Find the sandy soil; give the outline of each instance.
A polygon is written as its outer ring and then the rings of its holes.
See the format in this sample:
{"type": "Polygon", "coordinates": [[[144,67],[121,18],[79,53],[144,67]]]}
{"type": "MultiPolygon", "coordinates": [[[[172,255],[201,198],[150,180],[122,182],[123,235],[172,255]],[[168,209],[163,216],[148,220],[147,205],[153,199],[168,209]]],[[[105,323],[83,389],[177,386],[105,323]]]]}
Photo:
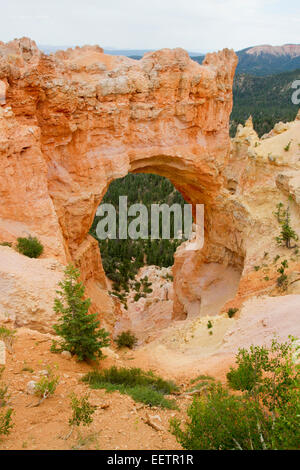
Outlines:
{"type": "MultiPolygon", "coordinates": [[[[0,443],[0,449],[69,449],[73,448],[86,449],[176,449],[180,448],[174,437],[168,432],[170,418],[174,416],[186,417],[186,409],[191,401],[191,397],[175,396],[180,411],[164,410],[143,406],[134,402],[131,398],[116,392],[109,394],[102,390],[91,390],[80,381],[81,377],[94,366],[83,363],[79,363],[74,359],[69,360],[50,352],[51,335],[19,327],[13,353],[7,355],[7,362],[2,380],[9,385],[10,399],[11,405],[14,409],[14,427],[10,436],[4,437],[0,443]],[[69,432],[68,422],[71,413],[69,396],[73,392],[79,395],[90,393],[90,402],[98,406],[91,428],[81,430],[82,438],[77,437],[76,431],[67,441],[61,438],[69,432]],[[30,380],[37,380],[48,365],[56,367],[60,382],[54,395],[46,400],[38,407],[27,407],[37,402],[37,398],[27,394],[27,385],[30,380]],[[158,417],[156,422],[164,429],[158,432],[146,423],[147,414],[158,417]],[[27,371],[23,368],[32,368],[33,372],[27,371]]],[[[251,344],[270,344],[275,334],[282,342],[291,334],[300,338],[299,306],[300,302],[300,295],[289,295],[280,297],[255,297],[246,302],[241,312],[237,313],[235,318],[230,319],[225,315],[204,317],[176,323],[162,331],[161,337],[146,345],[135,350],[109,351],[106,359],[101,362],[100,367],[105,368],[112,365],[132,367],[137,366],[146,370],[150,369],[167,379],[172,379],[184,390],[190,385],[190,380],[200,374],[209,374],[225,383],[227,370],[234,363],[235,353],[239,347],[247,347],[251,344]],[[206,327],[209,319],[214,327],[210,330],[206,327]]]]}
{"type": "MultiPolygon", "coordinates": [[[[74,359],[68,360],[50,352],[51,339],[45,335],[21,328],[18,332],[13,355],[8,354],[6,367],[2,380],[9,385],[10,401],[11,405],[14,409],[14,427],[10,436],[3,438],[0,442],[0,449],[69,449],[73,448],[92,449],[174,449],[180,448],[175,439],[168,431],[169,420],[172,416],[182,414],[190,399],[176,399],[182,411],[151,409],[136,403],[129,397],[118,393],[108,394],[102,390],[91,390],[84,384],[79,379],[93,367],[83,363],[77,363],[74,359]],[[93,423],[88,429],[82,428],[81,433],[83,438],[79,440],[76,432],[67,440],[60,438],[67,435],[69,431],[68,421],[71,416],[70,400],[69,396],[73,391],[78,395],[90,393],[90,402],[98,406],[93,423]],[[40,378],[39,374],[47,365],[58,366],[57,373],[60,377],[60,382],[54,395],[46,400],[37,408],[27,406],[34,403],[39,400],[26,392],[28,382],[40,378]],[[159,433],[143,421],[147,412],[151,416],[159,415],[158,424],[165,429],[159,433]],[[31,367],[35,372],[22,371],[23,367],[31,367]],[[101,405],[109,407],[101,410],[101,405]]],[[[134,365],[131,354],[125,354],[118,359],[106,359],[102,361],[100,367],[108,367],[114,364],[130,367],[134,365]]]]}

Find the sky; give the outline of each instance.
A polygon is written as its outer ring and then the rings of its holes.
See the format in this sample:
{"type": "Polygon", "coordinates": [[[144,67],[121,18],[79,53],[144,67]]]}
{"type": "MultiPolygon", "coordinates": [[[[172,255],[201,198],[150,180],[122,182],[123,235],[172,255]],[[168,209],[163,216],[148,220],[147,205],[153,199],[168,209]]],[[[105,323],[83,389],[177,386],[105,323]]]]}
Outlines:
{"type": "Polygon", "coordinates": [[[218,50],[226,47],[238,50],[251,46],[262,44],[282,45],[288,43],[300,43],[300,0],[294,0],[85,0],[0,0],[0,41],[6,42],[26,35],[41,45],[59,45],[69,46],[89,44],[98,44],[105,48],[130,49],[153,49],[181,47],[191,51],[205,52],[218,50]]]}

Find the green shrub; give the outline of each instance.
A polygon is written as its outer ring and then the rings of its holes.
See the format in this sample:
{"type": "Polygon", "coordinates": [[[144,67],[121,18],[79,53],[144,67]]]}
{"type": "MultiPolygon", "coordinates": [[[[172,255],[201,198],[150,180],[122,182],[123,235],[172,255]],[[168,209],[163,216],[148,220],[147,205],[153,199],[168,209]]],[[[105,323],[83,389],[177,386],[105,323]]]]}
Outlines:
{"type": "Polygon", "coordinates": [[[236,308],[230,308],[227,313],[229,318],[233,318],[238,311],[238,309],[236,308]]]}
{"type": "Polygon", "coordinates": [[[161,392],[159,392],[147,386],[136,385],[136,386],[131,388],[127,393],[137,402],[143,403],[151,407],[156,406],[161,408],[172,409],[176,409],[177,407],[175,400],[166,399],[161,392]]]}
{"type": "Polygon", "coordinates": [[[228,450],[232,449],[245,450],[251,450],[300,449],[300,392],[299,367],[297,363],[299,359],[298,347],[295,339],[291,338],[285,343],[280,343],[274,340],[270,348],[252,346],[249,351],[241,348],[236,358],[237,367],[231,369],[227,376],[228,382],[231,388],[240,391],[240,395],[233,394],[220,383],[213,384],[198,398],[194,398],[193,404],[188,408],[188,419],[183,430],[179,419],[174,419],[170,421],[171,431],[184,448],[190,450],[228,450]]]}
{"type": "MultiPolygon", "coordinates": [[[[12,420],[13,409],[10,408],[6,409],[2,409],[6,407],[7,407],[9,398],[10,397],[7,392],[8,391],[8,387],[2,381],[0,384],[0,436],[3,435],[7,435],[9,434],[12,427],[13,427],[12,420]]],[[[3,372],[5,368],[1,366],[0,371],[0,379],[1,379],[3,372]]]]}
{"type": "Polygon", "coordinates": [[[208,375],[200,375],[194,379],[191,380],[190,383],[193,386],[187,389],[186,392],[191,392],[203,390],[210,388],[211,388],[214,383],[215,379],[212,377],[208,375]]]}
{"type": "Polygon", "coordinates": [[[15,338],[15,335],[16,331],[14,330],[9,329],[5,327],[0,327],[0,340],[4,341],[5,344],[9,351],[11,352],[13,347],[13,343],[15,338]]]}
{"type": "Polygon", "coordinates": [[[78,397],[73,393],[70,398],[71,398],[71,402],[72,416],[69,420],[69,425],[78,427],[82,424],[84,426],[89,426],[93,420],[92,416],[97,408],[96,406],[90,404],[88,395],[80,397],[78,397]]]}
{"type": "Polygon", "coordinates": [[[118,391],[123,394],[129,395],[136,401],[144,403],[150,406],[158,406],[171,409],[176,408],[176,403],[172,400],[166,399],[164,395],[168,395],[178,390],[176,386],[172,381],[166,381],[152,373],[151,371],[146,372],[136,368],[130,368],[132,369],[111,367],[100,372],[96,371],[91,372],[84,376],[82,380],[87,383],[94,389],[105,389],[109,392],[118,391]]]}
{"type": "Polygon", "coordinates": [[[290,245],[292,240],[298,241],[299,238],[295,231],[292,228],[290,224],[290,211],[289,206],[285,210],[283,204],[279,203],[277,206],[277,212],[276,210],[275,215],[278,221],[281,226],[281,231],[280,236],[276,237],[276,240],[279,245],[282,245],[289,249],[296,248],[296,245],[292,246],[290,245]]]}
{"type": "Polygon", "coordinates": [[[36,237],[32,237],[30,236],[26,238],[18,238],[17,241],[18,242],[16,247],[19,252],[24,255],[31,258],[37,258],[42,254],[43,250],[43,246],[36,237]]]}
{"type": "Polygon", "coordinates": [[[13,409],[10,408],[5,411],[0,411],[0,436],[3,435],[8,435],[10,432],[13,426],[12,419],[13,409]]]}
{"type": "Polygon", "coordinates": [[[215,381],[215,378],[209,375],[203,374],[200,375],[190,381],[190,384],[194,384],[198,382],[205,381],[215,381]]]}
{"type": "Polygon", "coordinates": [[[12,243],[10,242],[2,242],[1,244],[0,242],[0,246],[3,246],[12,247],[12,243]]]}
{"type": "Polygon", "coordinates": [[[72,355],[76,355],[80,361],[87,360],[94,360],[102,357],[102,348],[109,346],[110,342],[108,338],[109,334],[103,329],[99,329],[100,322],[96,320],[98,314],[89,314],[88,311],[91,303],[90,299],[84,299],[84,295],[85,289],[82,283],[77,281],[81,273],[70,264],[65,271],[65,279],[59,285],[62,289],[56,293],[60,296],[55,299],[54,311],[60,315],[59,323],[53,326],[56,334],[62,338],[61,342],[57,345],[52,346],[52,352],[69,351],[72,355]]]}
{"type": "Polygon", "coordinates": [[[51,367],[47,367],[48,374],[47,376],[43,376],[35,385],[35,394],[43,400],[54,394],[55,391],[59,382],[59,377],[55,375],[51,367]]]}
{"type": "Polygon", "coordinates": [[[142,298],[145,298],[146,296],[146,294],[138,292],[137,292],[134,297],[134,301],[137,302],[142,298]]]}
{"type": "Polygon", "coordinates": [[[143,288],[143,292],[146,294],[149,294],[153,292],[153,289],[151,289],[152,283],[148,281],[148,276],[145,276],[145,277],[141,279],[141,283],[143,288]]]}
{"type": "Polygon", "coordinates": [[[141,287],[141,282],[138,281],[134,283],[134,288],[136,292],[139,292],[141,287]]]}
{"type": "Polygon", "coordinates": [[[286,270],[288,268],[288,264],[287,260],[284,260],[281,264],[281,265],[277,271],[280,275],[277,279],[277,287],[283,290],[283,291],[287,289],[288,285],[288,277],[285,272],[285,268],[286,270]]]}
{"type": "Polygon", "coordinates": [[[289,142],[284,148],[284,149],[287,153],[290,149],[291,143],[292,143],[290,140],[289,142]]]}
{"type": "MultiPolygon", "coordinates": [[[[0,382],[0,408],[1,408],[7,405],[7,402],[9,398],[8,391],[8,386],[2,382],[0,382]]],[[[0,368],[0,380],[2,377],[2,375],[5,369],[4,365],[3,367],[0,368]]]]}
{"type": "Polygon", "coordinates": [[[230,386],[233,390],[250,391],[259,383],[262,377],[263,372],[262,365],[267,358],[268,354],[267,350],[259,347],[255,347],[251,346],[250,351],[243,349],[239,350],[238,354],[236,356],[236,362],[238,366],[237,368],[230,368],[230,372],[227,373],[227,379],[230,386]]]}
{"type": "Polygon", "coordinates": [[[171,431],[185,450],[242,450],[251,449],[251,445],[256,449],[262,448],[257,430],[257,416],[259,415],[260,421],[264,429],[268,426],[262,415],[260,410],[256,404],[230,394],[221,384],[214,384],[204,397],[195,398],[187,413],[189,418],[185,430],[181,430],[181,424],[178,418],[170,421],[171,431]]]}
{"type": "Polygon", "coordinates": [[[135,335],[128,330],[123,332],[116,338],[116,342],[118,346],[118,348],[127,347],[130,349],[133,349],[137,342],[138,341],[135,335]]]}

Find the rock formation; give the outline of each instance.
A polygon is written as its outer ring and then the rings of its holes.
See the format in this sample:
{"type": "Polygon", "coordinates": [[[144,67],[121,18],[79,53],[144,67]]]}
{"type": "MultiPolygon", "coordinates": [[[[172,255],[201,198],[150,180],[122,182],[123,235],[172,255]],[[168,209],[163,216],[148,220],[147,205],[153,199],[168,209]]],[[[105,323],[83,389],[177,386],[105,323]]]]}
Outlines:
{"type": "MultiPolygon", "coordinates": [[[[205,244],[202,250],[185,246],[177,252],[174,269],[174,318],[180,319],[189,314],[189,306],[199,302],[197,285],[203,264],[216,263],[231,267],[240,273],[241,278],[235,303],[274,284],[275,273],[271,274],[268,281],[263,281],[253,266],[263,263],[265,252],[278,251],[273,239],[277,228],[273,213],[276,203],[293,198],[291,213],[300,234],[298,174],[300,120],[290,124],[285,132],[259,141],[250,120],[244,128],[240,127],[232,144],[229,137],[229,118],[232,106],[232,85],[237,59],[233,51],[227,50],[207,55],[202,65],[192,61],[183,49],[163,50],[147,54],[139,61],[123,57],[108,56],[97,46],[71,49],[48,56],[40,52],[33,41],[24,38],[6,44],[0,43],[0,241],[14,242],[18,236],[37,235],[45,247],[44,258],[54,258],[62,264],[72,261],[78,266],[93,302],[93,309],[113,316],[114,307],[106,291],[106,281],[97,244],[88,234],[97,208],[111,181],[132,172],[156,173],[169,178],[189,203],[205,203],[205,244]],[[283,149],[291,139],[292,143],[288,153],[283,149]]],[[[2,303],[2,312],[8,308],[2,303]]]]}

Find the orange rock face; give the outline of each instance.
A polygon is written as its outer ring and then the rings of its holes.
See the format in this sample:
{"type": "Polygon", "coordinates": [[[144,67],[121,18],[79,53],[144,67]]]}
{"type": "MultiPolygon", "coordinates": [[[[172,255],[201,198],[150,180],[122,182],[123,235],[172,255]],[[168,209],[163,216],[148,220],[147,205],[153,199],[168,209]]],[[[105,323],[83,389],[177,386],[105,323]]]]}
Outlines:
{"type": "MultiPolygon", "coordinates": [[[[253,192],[252,182],[258,174],[257,162],[247,153],[250,143],[235,144],[232,150],[229,134],[229,118],[232,106],[232,85],[237,59],[234,52],[226,49],[220,52],[207,55],[202,65],[192,61],[183,49],[167,49],[147,54],[139,61],[123,57],[104,55],[102,48],[88,46],[47,56],[40,52],[33,41],[24,38],[7,44],[0,43],[0,241],[13,241],[19,236],[31,234],[39,237],[45,248],[44,257],[54,257],[63,264],[72,259],[78,265],[97,308],[101,309],[102,295],[106,290],[105,278],[97,245],[88,234],[97,208],[111,181],[132,172],[155,173],[169,178],[190,204],[205,203],[205,244],[203,250],[189,253],[189,270],[184,261],[182,251],[177,257],[174,268],[175,282],[174,318],[182,318],[187,314],[183,302],[176,297],[176,288],[184,284],[185,295],[195,297],[195,282],[201,265],[208,262],[228,264],[243,272],[245,259],[253,266],[252,253],[248,246],[250,229],[253,225],[250,207],[239,197],[246,191],[253,192]],[[188,274],[193,276],[193,289],[188,293],[188,274]]],[[[261,164],[262,172],[259,178],[273,187],[279,169],[267,161],[261,164]]]]}
{"type": "Polygon", "coordinates": [[[54,256],[64,263],[73,258],[81,268],[84,279],[103,276],[100,257],[95,245],[87,235],[97,208],[110,182],[131,172],[154,172],[169,178],[190,202],[211,202],[222,186],[221,170],[229,158],[228,119],[232,104],[231,86],[237,59],[234,53],[228,50],[207,56],[202,66],[192,61],[183,49],[165,50],[147,54],[140,62],[124,57],[113,57],[105,55],[100,47],[84,47],[57,53],[48,57],[40,52],[33,41],[25,38],[0,45],[0,80],[5,91],[1,111],[1,203],[0,214],[3,240],[12,241],[18,236],[30,233],[39,236],[45,247],[45,256],[54,256]],[[93,249],[87,247],[92,242],[93,249]]]}

